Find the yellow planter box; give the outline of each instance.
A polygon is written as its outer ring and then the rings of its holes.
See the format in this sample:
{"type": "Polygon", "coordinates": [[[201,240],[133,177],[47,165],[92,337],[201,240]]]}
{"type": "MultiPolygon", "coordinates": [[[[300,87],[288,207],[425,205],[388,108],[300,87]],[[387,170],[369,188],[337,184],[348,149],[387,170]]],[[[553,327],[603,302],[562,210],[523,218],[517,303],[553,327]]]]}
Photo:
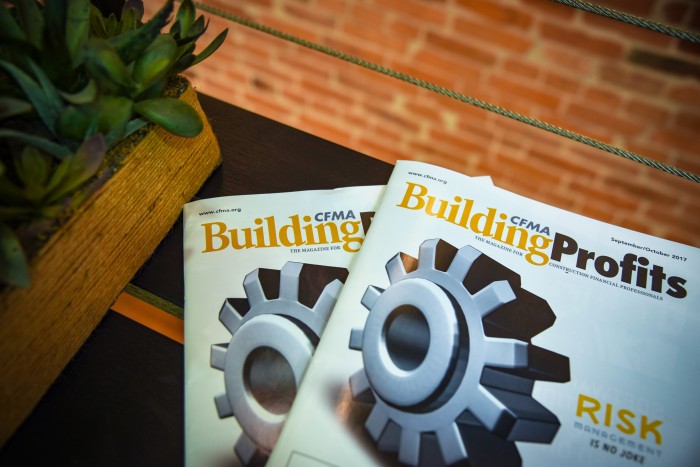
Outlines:
{"type": "Polygon", "coordinates": [[[189,86],[180,98],[197,109],[204,121],[204,130],[195,138],[178,137],[160,128],[151,130],[125,159],[118,171],[81,206],[78,210],[51,238],[30,262],[32,286],[27,289],[9,288],[0,293],[0,407],[0,447],[7,440],[29,413],[102,318],[119,294],[154,250],[178,218],[184,203],[189,201],[220,162],[220,149],[209,124],[203,114],[194,90],[189,86]]]}

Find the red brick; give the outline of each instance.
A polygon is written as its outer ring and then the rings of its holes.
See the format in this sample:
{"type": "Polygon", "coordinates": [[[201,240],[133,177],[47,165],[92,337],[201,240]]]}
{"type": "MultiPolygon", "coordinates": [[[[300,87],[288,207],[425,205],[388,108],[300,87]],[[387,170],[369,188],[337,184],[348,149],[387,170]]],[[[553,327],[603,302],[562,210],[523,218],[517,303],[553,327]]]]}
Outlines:
{"type": "Polygon", "coordinates": [[[353,102],[353,98],[340,90],[331,89],[324,80],[316,80],[309,78],[301,78],[301,84],[303,91],[309,93],[313,96],[316,96],[326,100],[333,100],[339,105],[349,105],[353,102]]]}
{"type": "Polygon", "coordinates": [[[593,126],[599,126],[619,132],[629,136],[639,135],[645,126],[632,119],[629,119],[617,117],[607,112],[605,112],[579,104],[574,104],[570,106],[567,114],[575,118],[583,120],[587,124],[593,126]]]}
{"type": "Polygon", "coordinates": [[[388,29],[391,33],[395,34],[399,37],[409,40],[416,38],[420,34],[421,29],[414,24],[400,19],[395,19],[390,21],[388,29]]]}
{"type": "MultiPolygon", "coordinates": [[[[697,136],[700,132],[700,112],[681,111],[676,117],[676,128],[688,131],[695,134],[697,136]]],[[[698,150],[700,151],[700,146],[698,146],[698,150]]]]}
{"type": "Polygon", "coordinates": [[[367,103],[366,110],[371,115],[375,115],[382,119],[383,123],[400,128],[402,131],[415,132],[419,131],[419,126],[413,119],[405,118],[390,110],[386,106],[376,105],[371,101],[367,103]]]}
{"type": "Polygon", "coordinates": [[[694,31],[700,31],[700,9],[696,5],[693,13],[690,20],[689,24],[689,28],[694,31]]]}
{"type": "Polygon", "coordinates": [[[509,32],[501,26],[497,25],[488,25],[483,23],[479,23],[462,17],[457,17],[454,22],[455,30],[469,40],[481,40],[487,42],[489,47],[495,46],[513,52],[520,53],[524,53],[531,49],[533,42],[531,39],[519,32],[509,32]]]}
{"type": "Polygon", "coordinates": [[[463,41],[459,41],[455,40],[450,37],[432,32],[428,32],[426,39],[427,44],[456,55],[462,58],[486,65],[493,65],[495,62],[495,54],[485,51],[481,48],[472,46],[463,41]]]}
{"type": "Polygon", "coordinates": [[[686,85],[679,85],[671,89],[668,94],[669,98],[679,103],[693,106],[700,107],[700,84],[688,84],[686,85]]]}
{"type": "MultiPolygon", "coordinates": [[[[315,28],[311,28],[300,26],[295,20],[280,18],[271,14],[263,14],[260,20],[261,23],[268,27],[296,37],[313,42],[318,42],[319,37],[315,28]]],[[[276,38],[273,40],[282,40],[276,38]]]]}
{"type": "Polygon", "coordinates": [[[533,20],[532,15],[528,13],[526,9],[522,8],[514,8],[507,5],[490,2],[482,0],[457,0],[457,5],[463,8],[465,12],[484,18],[494,23],[504,26],[511,26],[521,29],[525,29],[529,28],[533,20]]]}
{"type": "MultiPolygon", "coordinates": [[[[663,224],[670,225],[675,228],[692,232],[695,231],[696,238],[699,227],[700,229],[700,219],[693,216],[682,216],[669,211],[668,209],[664,209],[664,206],[658,206],[654,205],[649,210],[649,217],[653,219],[658,223],[663,224]]],[[[694,240],[697,244],[697,238],[694,240]]]]}
{"type": "Polygon", "coordinates": [[[350,1],[347,7],[349,9],[348,16],[348,21],[350,22],[363,24],[367,27],[380,28],[388,21],[389,16],[385,14],[385,12],[370,5],[362,4],[350,1]]]}
{"type": "Polygon", "coordinates": [[[597,5],[634,15],[647,17],[651,15],[655,4],[655,0],[595,0],[597,5]]]}
{"type": "Polygon", "coordinates": [[[336,24],[336,17],[328,12],[323,12],[316,8],[311,8],[307,6],[301,7],[299,5],[291,4],[284,4],[284,10],[290,17],[322,27],[334,27],[336,24]]]}
{"type": "Polygon", "coordinates": [[[399,160],[405,159],[409,159],[410,155],[405,154],[397,150],[395,144],[387,143],[380,143],[374,138],[360,137],[358,144],[360,151],[370,156],[393,164],[394,163],[399,160]]]}
{"type": "Polygon", "coordinates": [[[671,152],[667,146],[657,143],[654,139],[647,144],[641,143],[635,141],[629,142],[626,149],[638,155],[664,163],[671,164],[675,163],[675,156],[672,151],[671,152]]]}
{"type": "Polygon", "coordinates": [[[458,153],[443,147],[439,147],[434,144],[418,143],[413,142],[409,146],[412,157],[417,160],[421,160],[435,164],[445,168],[461,171],[470,166],[470,159],[478,157],[479,151],[471,152],[464,152],[458,153]]]}
{"type": "Polygon", "coordinates": [[[595,104],[595,107],[603,106],[609,109],[616,109],[621,105],[622,99],[619,92],[613,92],[607,89],[598,87],[592,87],[585,89],[583,93],[584,101],[589,104],[595,104]]]}
{"type": "Polygon", "coordinates": [[[687,133],[678,131],[674,129],[662,129],[654,132],[652,137],[654,141],[664,144],[670,148],[675,148],[692,153],[690,154],[696,153],[697,155],[699,149],[697,135],[688,135],[687,133]]]}
{"type": "Polygon", "coordinates": [[[290,113],[288,108],[279,104],[272,99],[263,95],[255,93],[246,93],[244,96],[250,106],[249,109],[264,116],[283,122],[288,118],[290,113]]]}
{"type": "Polygon", "coordinates": [[[546,72],[544,78],[544,82],[547,86],[559,91],[566,92],[564,93],[572,94],[576,93],[580,86],[580,81],[575,79],[571,79],[560,74],[553,72],[546,72]]]}
{"type": "Polygon", "coordinates": [[[662,14],[664,22],[671,23],[680,24],[684,23],[687,14],[689,10],[689,5],[679,2],[669,3],[663,6],[662,14]]]}
{"type": "Polygon", "coordinates": [[[700,156],[696,153],[688,153],[680,152],[678,155],[677,167],[681,169],[685,170],[700,176],[700,156]]]}
{"type": "Polygon", "coordinates": [[[536,79],[540,73],[539,68],[531,64],[513,57],[508,57],[505,62],[503,67],[506,72],[513,73],[521,77],[525,77],[533,79],[536,79]]]}
{"type": "Polygon", "coordinates": [[[700,44],[687,41],[677,41],[678,49],[683,52],[692,55],[696,57],[700,56],[700,44]]]}
{"type": "Polygon", "coordinates": [[[435,68],[440,72],[453,75],[459,81],[469,81],[473,82],[478,81],[481,75],[479,68],[468,62],[462,61],[455,58],[449,54],[427,50],[423,50],[416,53],[412,61],[415,63],[425,64],[435,68]]]}
{"type": "Polygon", "coordinates": [[[489,84],[503,94],[506,98],[512,96],[516,98],[524,100],[540,106],[553,109],[557,107],[560,101],[560,97],[556,94],[543,90],[538,89],[512,80],[508,80],[497,76],[492,76],[489,80],[489,84]]]}
{"type": "Polygon", "coordinates": [[[666,191],[647,178],[624,178],[609,176],[604,179],[606,183],[612,186],[631,197],[636,199],[640,202],[644,200],[651,202],[657,205],[665,205],[671,207],[676,206],[678,199],[676,194],[666,191]]]}
{"type": "Polygon", "coordinates": [[[397,71],[432,84],[445,88],[454,90],[457,86],[459,77],[457,76],[448,75],[434,68],[423,67],[419,65],[407,65],[390,63],[390,67],[397,71]]]}
{"type": "Polygon", "coordinates": [[[543,40],[542,47],[542,52],[547,63],[555,66],[562,71],[567,71],[576,76],[585,75],[591,73],[594,67],[594,63],[597,62],[593,57],[577,52],[572,51],[558,44],[554,44],[543,40]]]}
{"type": "Polygon", "coordinates": [[[441,123],[442,119],[443,112],[438,108],[434,106],[428,105],[414,101],[410,101],[406,103],[406,110],[415,116],[416,119],[427,120],[433,122],[441,123]]]}
{"type": "Polygon", "coordinates": [[[642,42],[648,44],[658,47],[667,47],[673,43],[674,39],[669,35],[660,33],[641,27],[629,24],[613,19],[591,13],[583,15],[584,20],[584,24],[590,25],[590,27],[600,31],[608,31],[616,34],[626,41],[642,42]]]}
{"type": "Polygon", "coordinates": [[[633,99],[625,105],[625,109],[631,116],[643,119],[644,122],[658,126],[664,125],[668,120],[669,116],[669,112],[667,109],[655,104],[637,99],[633,99]]]}
{"type": "Polygon", "coordinates": [[[597,175],[595,169],[579,160],[567,153],[562,151],[556,152],[544,151],[537,149],[529,151],[528,158],[533,160],[533,164],[548,168],[557,172],[561,173],[562,176],[567,176],[575,178],[594,179],[597,175]]]}
{"type": "MultiPolygon", "coordinates": [[[[602,186],[589,184],[584,181],[573,180],[571,184],[572,189],[578,192],[586,205],[606,208],[609,207],[614,209],[604,211],[613,212],[617,209],[621,209],[629,211],[634,211],[638,206],[639,202],[635,197],[628,194],[622,194],[613,189],[611,185],[602,186]]],[[[612,176],[613,183],[620,178],[612,176]]]]}
{"type": "Polygon", "coordinates": [[[436,128],[432,128],[430,132],[430,141],[433,141],[436,146],[443,147],[449,147],[458,157],[462,157],[463,154],[467,154],[473,152],[478,152],[481,150],[481,146],[475,143],[459,134],[455,134],[438,127],[436,128]]]}
{"type": "Polygon", "coordinates": [[[597,35],[588,33],[583,29],[576,29],[569,27],[563,27],[553,23],[546,22],[541,24],[540,29],[543,38],[555,41],[584,52],[602,57],[616,59],[622,58],[624,52],[624,48],[619,42],[610,40],[597,35]]]}
{"type": "Polygon", "coordinates": [[[533,182],[537,185],[537,189],[541,188],[540,184],[547,184],[554,185],[558,184],[562,174],[557,173],[548,166],[544,166],[534,163],[532,159],[520,160],[504,154],[499,154],[499,159],[505,162],[500,166],[505,174],[509,174],[520,180],[526,180],[533,182]]]}
{"type": "Polygon", "coordinates": [[[343,0],[317,0],[315,7],[320,10],[326,11],[338,15],[344,13],[347,7],[347,2],[343,0]]]}
{"type": "Polygon", "coordinates": [[[298,128],[316,136],[341,145],[347,144],[351,137],[348,131],[335,125],[329,124],[327,120],[319,117],[315,117],[308,114],[305,114],[300,117],[298,128]]]}
{"type": "Polygon", "coordinates": [[[378,47],[372,44],[358,42],[347,36],[339,37],[326,38],[325,45],[340,52],[377,64],[381,64],[384,58],[383,51],[378,47]]]}
{"type": "Polygon", "coordinates": [[[396,88],[391,86],[394,84],[389,82],[390,78],[383,79],[376,74],[368,70],[358,68],[354,70],[349,70],[338,74],[338,81],[343,87],[349,95],[354,92],[366,93],[372,99],[378,99],[385,102],[391,100],[396,88]]]}
{"type": "Polygon", "coordinates": [[[664,82],[660,79],[653,77],[648,73],[640,71],[635,71],[625,67],[615,64],[603,64],[600,70],[601,79],[606,82],[616,85],[627,90],[632,90],[647,94],[656,95],[661,92],[664,86],[664,82]]]}
{"type": "Polygon", "coordinates": [[[421,22],[425,22],[441,26],[446,24],[447,19],[446,8],[436,5],[431,5],[425,2],[413,0],[375,0],[375,4],[377,8],[385,8],[421,22]]]}
{"type": "Polygon", "coordinates": [[[346,34],[349,40],[368,43],[368,48],[374,47],[384,51],[392,51],[404,54],[407,44],[405,40],[383,32],[365,24],[349,23],[345,23],[342,27],[342,32],[346,34]]]}
{"type": "Polygon", "coordinates": [[[529,11],[542,13],[557,19],[558,20],[572,20],[578,12],[576,9],[556,3],[552,1],[532,0],[520,0],[520,4],[529,11]]]}

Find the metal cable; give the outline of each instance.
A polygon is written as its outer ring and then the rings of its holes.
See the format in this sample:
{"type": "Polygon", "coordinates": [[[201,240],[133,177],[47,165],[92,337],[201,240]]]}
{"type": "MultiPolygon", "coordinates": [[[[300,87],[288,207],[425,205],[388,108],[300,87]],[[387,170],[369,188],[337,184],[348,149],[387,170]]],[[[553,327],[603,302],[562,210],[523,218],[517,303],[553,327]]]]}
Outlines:
{"type": "Polygon", "coordinates": [[[690,32],[660,23],[651,21],[644,18],[633,15],[609,8],[578,0],[551,0],[557,3],[585,11],[603,16],[632,25],[668,35],[681,39],[696,43],[700,43],[700,34],[690,32]]]}
{"type": "Polygon", "coordinates": [[[590,146],[688,180],[700,183],[700,175],[648,158],[577,133],[524,115],[423,80],[344,53],[333,49],[289,34],[210,6],[195,2],[196,8],[250,28],[345,61],[451,98],[509,118],[590,146]]]}

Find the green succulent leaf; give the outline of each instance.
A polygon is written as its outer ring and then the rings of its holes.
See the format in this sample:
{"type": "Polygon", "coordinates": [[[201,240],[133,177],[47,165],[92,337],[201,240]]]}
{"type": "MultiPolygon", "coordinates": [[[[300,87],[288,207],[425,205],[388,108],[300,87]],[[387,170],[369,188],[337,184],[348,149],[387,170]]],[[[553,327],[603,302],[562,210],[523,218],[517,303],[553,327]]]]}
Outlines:
{"type": "Polygon", "coordinates": [[[156,81],[165,77],[173,64],[176,56],[177,46],[174,39],[168,35],[159,35],[154,41],[136,61],[134,65],[132,76],[136,86],[137,94],[150,87],[156,81]]]}
{"type": "Polygon", "coordinates": [[[7,96],[0,96],[0,120],[2,119],[11,117],[28,113],[32,111],[32,106],[28,101],[7,96]]]}
{"type": "Polygon", "coordinates": [[[173,27],[178,26],[181,36],[184,37],[188,36],[188,32],[195,20],[195,8],[191,0],[183,0],[181,4],[178,9],[176,16],[176,21],[173,27]]]}
{"type": "Polygon", "coordinates": [[[202,52],[197,55],[193,65],[197,64],[207,58],[211,55],[222,45],[226,38],[228,32],[228,28],[219,34],[202,52]]]}
{"type": "Polygon", "coordinates": [[[71,104],[80,105],[89,103],[95,100],[98,94],[98,88],[96,83],[94,79],[89,79],[86,85],[81,89],[74,93],[70,93],[59,91],[64,100],[71,104]]]}
{"type": "Polygon", "coordinates": [[[62,159],[70,155],[71,153],[70,149],[62,145],[42,137],[15,130],[0,128],[0,138],[7,138],[12,139],[36,146],[38,148],[60,159],[62,159]]]}
{"type": "Polygon", "coordinates": [[[0,39],[10,41],[19,41],[23,42],[27,41],[27,37],[19,26],[17,22],[6,6],[5,1],[0,4],[0,39]]]}
{"type": "Polygon", "coordinates": [[[79,148],[74,155],[66,158],[58,165],[47,185],[47,192],[49,193],[45,199],[45,204],[49,205],[59,201],[79,187],[94,175],[95,175],[102,163],[107,150],[107,146],[104,137],[98,133],[87,139],[79,148]]]}
{"type": "Polygon", "coordinates": [[[125,133],[124,137],[126,138],[132,134],[145,126],[150,123],[148,120],[140,118],[136,118],[131,120],[126,124],[125,133]]]}
{"type": "Polygon", "coordinates": [[[112,92],[118,93],[120,89],[124,89],[129,87],[131,81],[129,71],[117,52],[110,42],[104,39],[99,39],[93,38],[87,41],[85,52],[85,64],[89,75],[97,82],[99,87],[102,87],[112,92]]]}
{"type": "Polygon", "coordinates": [[[90,26],[90,0],[68,0],[67,4],[65,36],[66,45],[73,64],[78,64],[82,59],[82,49],[89,36],[90,26]]]}
{"type": "Polygon", "coordinates": [[[125,0],[122,10],[122,19],[125,17],[123,16],[130,13],[134,15],[135,19],[139,22],[142,20],[144,13],[144,5],[142,0],[125,0]]]}
{"type": "Polygon", "coordinates": [[[33,0],[29,0],[27,1],[21,1],[17,2],[19,17],[22,27],[26,34],[28,42],[32,44],[35,48],[40,49],[43,43],[44,31],[44,19],[38,3],[33,0]]]}
{"type": "Polygon", "coordinates": [[[186,33],[181,36],[183,40],[194,41],[202,35],[208,29],[208,24],[205,20],[204,16],[200,15],[197,19],[192,25],[186,33]]]}
{"type": "Polygon", "coordinates": [[[26,73],[12,63],[0,59],[0,67],[4,68],[14,79],[23,91],[46,126],[53,132],[55,128],[56,120],[58,115],[56,106],[58,104],[50,101],[43,88],[26,73]]]}
{"type": "Polygon", "coordinates": [[[105,39],[109,38],[104,18],[101,13],[99,9],[95,6],[91,4],[90,7],[90,37],[100,38],[105,39]]]}
{"type": "Polygon", "coordinates": [[[0,280],[11,285],[21,287],[28,287],[30,283],[29,271],[26,259],[20,243],[11,229],[5,223],[0,223],[0,280]]]}
{"type": "Polygon", "coordinates": [[[125,97],[116,97],[106,96],[98,102],[94,104],[97,119],[97,131],[105,135],[106,145],[110,147],[124,136],[125,130],[127,123],[132,118],[133,101],[125,97]]]}
{"type": "Polygon", "coordinates": [[[168,2],[153,16],[151,20],[138,29],[126,32],[117,36],[110,38],[110,41],[119,55],[126,64],[129,64],[138,58],[160,33],[161,29],[166,25],[168,21],[173,8],[173,0],[168,0],[168,2]]]}
{"type": "Polygon", "coordinates": [[[165,97],[145,100],[138,102],[134,104],[134,110],[144,117],[176,135],[188,137],[193,137],[199,134],[203,127],[203,123],[198,113],[189,105],[177,99],[165,97]]]}
{"type": "Polygon", "coordinates": [[[32,146],[28,145],[23,148],[22,153],[14,157],[15,171],[20,181],[26,186],[36,186],[43,187],[47,182],[49,178],[52,165],[52,158],[32,146]]]}
{"type": "Polygon", "coordinates": [[[46,100],[51,120],[50,125],[47,121],[43,122],[53,131],[55,127],[58,116],[63,111],[63,101],[57,89],[42,69],[31,60],[29,60],[29,66],[37,79],[46,100]]]}
{"type": "Polygon", "coordinates": [[[62,138],[73,141],[83,141],[89,134],[93,133],[96,127],[94,123],[94,119],[92,114],[88,112],[85,106],[71,106],[65,108],[64,112],[59,116],[58,133],[62,138]]]}

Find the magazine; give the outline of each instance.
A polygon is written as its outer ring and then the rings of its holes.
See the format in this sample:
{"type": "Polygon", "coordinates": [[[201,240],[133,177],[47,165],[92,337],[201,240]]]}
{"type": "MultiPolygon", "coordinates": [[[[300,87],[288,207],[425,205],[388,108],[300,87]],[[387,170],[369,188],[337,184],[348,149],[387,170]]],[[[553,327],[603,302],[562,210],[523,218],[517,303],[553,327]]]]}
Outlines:
{"type": "Polygon", "coordinates": [[[460,174],[419,162],[399,162],[395,167],[369,231],[320,340],[268,465],[294,467],[301,466],[456,465],[475,466],[684,466],[696,464],[700,446],[695,439],[700,430],[700,406],[695,400],[700,377],[700,253],[696,248],[617,227],[536,202],[495,187],[480,185],[460,174]]]}
{"type": "Polygon", "coordinates": [[[185,464],[195,466],[252,465],[264,462],[278,435],[299,383],[347,275],[351,258],[359,250],[383,186],[365,186],[331,190],[222,197],[190,202],[184,209],[185,331],[185,464]]]}

